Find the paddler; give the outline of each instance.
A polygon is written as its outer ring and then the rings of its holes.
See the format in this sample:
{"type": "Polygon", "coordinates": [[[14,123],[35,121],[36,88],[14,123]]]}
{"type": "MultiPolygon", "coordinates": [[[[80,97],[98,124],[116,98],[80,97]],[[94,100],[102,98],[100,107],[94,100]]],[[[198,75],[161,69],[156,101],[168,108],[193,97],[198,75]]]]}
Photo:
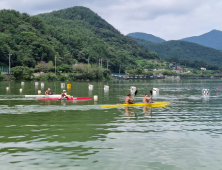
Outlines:
{"type": "Polygon", "coordinates": [[[63,90],[63,93],[61,94],[61,98],[68,98],[68,96],[66,94],[66,90],[63,90]]]}
{"type": "Polygon", "coordinates": [[[135,98],[135,95],[133,99],[129,98],[131,97],[131,93],[130,95],[129,93],[125,99],[125,104],[133,104],[133,102],[135,98]]]}
{"type": "Polygon", "coordinates": [[[145,95],[142,102],[145,103],[152,103],[152,99],[151,101],[152,96],[151,94],[151,97],[148,97],[149,94],[145,94],[145,95]]]}
{"type": "Polygon", "coordinates": [[[51,95],[51,89],[49,87],[47,91],[45,91],[45,95],[51,95]]]}

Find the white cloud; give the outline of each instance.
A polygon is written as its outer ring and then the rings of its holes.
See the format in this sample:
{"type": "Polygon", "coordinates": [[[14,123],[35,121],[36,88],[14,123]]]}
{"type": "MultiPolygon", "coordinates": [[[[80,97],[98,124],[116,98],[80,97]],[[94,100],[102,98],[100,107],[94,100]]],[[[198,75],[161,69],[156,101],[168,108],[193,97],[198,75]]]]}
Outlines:
{"type": "Polygon", "coordinates": [[[222,24],[220,24],[220,17],[222,13],[222,2],[218,0],[153,0],[80,0],[11,0],[0,0],[0,9],[13,9],[33,15],[40,13],[49,12],[75,6],[84,6],[89,8],[100,16],[125,35],[132,32],[143,32],[157,36],[167,40],[174,39],[179,39],[191,36],[198,35],[208,32],[213,29],[222,30],[222,24]]]}

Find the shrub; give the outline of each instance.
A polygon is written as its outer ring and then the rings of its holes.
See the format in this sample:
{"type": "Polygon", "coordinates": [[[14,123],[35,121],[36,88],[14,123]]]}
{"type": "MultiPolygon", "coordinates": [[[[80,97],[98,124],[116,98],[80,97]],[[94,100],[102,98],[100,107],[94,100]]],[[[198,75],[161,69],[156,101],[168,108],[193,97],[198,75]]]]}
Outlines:
{"type": "Polygon", "coordinates": [[[76,78],[75,74],[69,73],[67,78],[69,79],[67,80],[74,81],[76,80],[76,78]]]}
{"type": "Polygon", "coordinates": [[[54,81],[58,80],[58,77],[55,75],[47,74],[47,80],[50,81],[54,81]]]}
{"type": "Polygon", "coordinates": [[[47,75],[40,75],[39,77],[40,81],[46,81],[48,77],[47,75]]]}
{"type": "Polygon", "coordinates": [[[58,76],[58,78],[60,81],[64,81],[68,78],[67,77],[63,75],[59,75],[61,76],[58,76]]]}
{"type": "Polygon", "coordinates": [[[14,74],[15,79],[18,80],[23,79],[30,80],[32,75],[34,71],[34,69],[22,66],[18,66],[14,67],[11,69],[14,74]]]}
{"type": "Polygon", "coordinates": [[[0,81],[5,80],[6,80],[6,76],[5,75],[1,75],[0,73],[0,81]]]}

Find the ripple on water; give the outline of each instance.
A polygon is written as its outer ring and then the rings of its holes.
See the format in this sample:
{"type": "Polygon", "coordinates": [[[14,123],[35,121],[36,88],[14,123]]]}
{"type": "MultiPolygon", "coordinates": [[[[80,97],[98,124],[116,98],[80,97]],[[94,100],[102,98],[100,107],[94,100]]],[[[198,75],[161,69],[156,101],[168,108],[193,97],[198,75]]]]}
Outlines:
{"type": "Polygon", "coordinates": [[[95,94],[99,95],[100,104],[86,103],[80,105],[77,103],[71,103],[53,102],[49,103],[37,102],[33,99],[27,99],[23,98],[19,95],[8,96],[2,95],[0,109],[0,126],[1,130],[0,137],[0,161],[5,163],[0,165],[1,169],[89,169],[166,169],[170,170],[175,169],[194,169],[196,170],[221,169],[222,155],[220,150],[221,146],[222,122],[222,109],[221,102],[222,96],[216,96],[217,89],[214,83],[208,82],[205,84],[198,81],[199,87],[195,81],[189,81],[187,84],[182,81],[175,82],[167,81],[149,81],[148,87],[144,87],[147,82],[140,81],[136,82],[128,80],[127,84],[135,85],[140,91],[135,100],[138,104],[142,100],[144,92],[153,87],[160,88],[160,94],[153,97],[154,102],[159,102],[166,101],[171,103],[169,107],[161,107],[145,108],[141,107],[117,108],[101,108],[101,104],[106,104],[121,103],[129,90],[124,81],[117,85],[110,86],[110,93],[105,95],[102,87],[96,81],[93,92],[76,89],[89,86],[84,82],[75,82],[75,90],[75,94],[89,93],[91,96],[95,94]],[[202,88],[210,88],[210,97],[202,97],[202,88]]]}

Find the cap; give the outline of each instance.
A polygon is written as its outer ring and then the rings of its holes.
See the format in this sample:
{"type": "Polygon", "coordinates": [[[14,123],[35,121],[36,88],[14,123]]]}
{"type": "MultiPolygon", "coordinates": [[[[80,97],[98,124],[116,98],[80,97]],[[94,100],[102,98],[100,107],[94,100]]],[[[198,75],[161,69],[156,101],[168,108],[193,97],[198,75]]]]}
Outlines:
{"type": "Polygon", "coordinates": [[[48,90],[51,90],[49,87],[48,90]]]}
{"type": "Polygon", "coordinates": [[[148,93],[144,94],[147,95],[148,95],[148,93]]]}
{"type": "Polygon", "coordinates": [[[66,90],[63,90],[64,93],[66,90]]]}
{"type": "Polygon", "coordinates": [[[131,96],[130,92],[127,96],[131,96]]]}

